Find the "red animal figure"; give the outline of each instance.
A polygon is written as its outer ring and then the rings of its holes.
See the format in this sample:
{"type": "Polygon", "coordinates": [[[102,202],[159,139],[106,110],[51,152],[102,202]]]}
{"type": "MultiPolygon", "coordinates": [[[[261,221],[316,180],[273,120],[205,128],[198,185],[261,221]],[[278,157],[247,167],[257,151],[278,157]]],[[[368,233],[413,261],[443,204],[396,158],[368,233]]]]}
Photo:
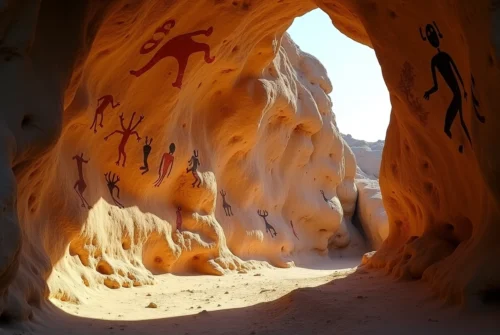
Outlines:
{"type": "Polygon", "coordinates": [[[177,209],[176,214],[176,229],[179,231],[181,231],[182,225],[182,219],[181,208],[180,205],[177,209]]]}
{"type": "Polygon", "coordinates": [[[159,188],[166,174],[167,177],[169,176],[173,166],[174,161],[174,157],[173,155],[175,151],[175,144],[171,143],[169,147],[169,151],[168,153],[164,153],[161,159],[158,175],[158,179],[155,181],[154,186],[159,188]]]}
{"type": "Polygon", "coordinates": [[[227,202],[225,196],[226,198],[227,193],[223,190],[221,190],[220,193],[222,197],[223,201],[223,207],[226,216],[233,216],[232,208],[230,204],[227,202]]]}
{"type": "Polygon", "coordinates": [[[100,120],[99,125],[102,129],[103,127],[103,115],[104,111],[110,104],[113,109],[121,105],[118,101],[115,105],[114,103],[112,95],[105,95],[97,100],[98,106],[95,112],[94,119],[92,124],[90,128],[91,129],[93,128],[95,134],[97,131],[97,119],[100,114],[100,120]]]}
{"type": "Polygon", "coordinates": [[[125,147],[127,143],[130,136],[132,135],[136,135],[138,143],[141,139],[141,138],[135,129],[141,123],[144,118],[142,114],[137,122],[133,127],[132,125],[135,115],[134,111],[130,120],[128,127],[125,127],[123,122],[124,120],[123,113],[119,114],[122,130],[116,130],[110,134],[103,138],[107,141],[108,138],[116,133],[121,134],[122,138],[120,143],[118,147],[118,159],[115,164],[119,166],[119,164],[123,154],[123,161],[122,166],[125,167],[126,158],[125,147]]]}
{"type": "Polygon", "coordinates": [[[298,240],[299,240],[299,238],[294,228],[292,220],[290,222],[293,233],[298,240]]]}
{"type": "Polygon", "coordinates": [[[90,209],[92,208],[88,203],[84,197],[83,194],[87,186],[84,179],[82,165],[83,167],[83,163],[88,163],[90,159],[86,160],[83,159],[83,154],[82,152],[80,156],[76,155],[71,158],[74,160],[76,160],[79,177],[74,186],[74,188],[76,192],[80,198],[82,202],[81,206],[90,209]]]}
{"type": "MultiPolygon", "coordinates": [[[[172,57],[176,59],[178,63],[178,72],[176,80],[172,85],[174,87],[181,88],[184,74],[190,55],[199,52],[204,52],[205,56],[204,57],[206,63],[212,63],[216,58],[210,56],[210,46],[205,43],[196,42],[192,40],[193,37],[200,35],[210,36],[213,31],[213,27],[210,27],[205,30],[201,30],[177,36],[169,40],[161,47],[157,51],[147,64],[138,70],[131,70],[130,73],[135,76],[139,77],[152,68],[161,60],[168,57],[172,57]]],[[[148,53],[154,50],[156,46],[146,49],[145,46],[148,42],[141,48],[141,53],[148,53]]]]}

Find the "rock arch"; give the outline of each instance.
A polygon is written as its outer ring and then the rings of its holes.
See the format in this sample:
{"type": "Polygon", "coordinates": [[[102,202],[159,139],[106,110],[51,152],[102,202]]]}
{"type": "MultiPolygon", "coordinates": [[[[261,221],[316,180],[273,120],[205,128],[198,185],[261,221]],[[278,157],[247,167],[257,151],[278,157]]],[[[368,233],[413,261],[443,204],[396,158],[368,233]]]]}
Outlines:
{"type": "MultiPolygon", "coordinates": [[[[402,278],[427,278],[439,293],[457,303],[498,289],[500,271],[498,256],[500,185],[498,178],[497,138],[499,97],[498,38],[493,31],[499,11],[487,2],[451,1],[441,5],[429,0],[413,4],[392,0],[382,2],[347,0],[288,1],[204,1],[195,7],[182,2],[148,1],[18,1],[0,2],[0,65],[3,106],[0,121],[1,193],[0,312],[4,318],[25,319],[31,315],[30,296],[48,296],[47,277],[53,295],[78,300],[78,294],[71,292],[53,275],[65,270],[88,287],[91,283],[128,287],[151,283],[155,280],[134,255],[145,252],[157,271],[191,268],[213,274],[247,266],[240,258],[231,255],[227,247],[232,235],[241,234],[233,223],[216,224],[217,192],[209,187],[191,188],[191,175],[182,175],[192,151],[199,150],[201,178],[205,185],[221,184],[230,196],[236,219],[238,210],[252,210],[251,226],[260,222],[250,203],[268,208],[278,242],[258,253],[276,265],[287,266],[287,254],[295,238],[287,225],[293,213],[292,207],[313,194],[306,189],[301,199],[287,197],[282,188],[265,186],[260,177],[287,173],[286,166],[303,164],[326,135],[319,135],[325,123],[335,122],[320,115],[322,110],[303,109],[301,114],[286,108],[276,114],[237,113],[246,105],[263,112],[284,103],[276,88],[280,75],[292,61],[279,53],[283,35],[292,20],[318,6],[331,16],[333,24],[352,39],[374,48],[382,68],[393,106],[384,152],[380,180],[390,224],[390,235],[378,252],[364,260],[371,267],[385,267],[402,278]],[[140,133],[155,138],[149,159],[156,162],[173,142],[177,147],[168,193],[142,187],[148,183],[152,188],[155,176],[145,175],[146,183],[113,165],[114,148],[89,129],[99,96],[110,93],[122,104],[111,112],[116,127],[119,113],[138,111],[156,122],[140,124],[140,133]],[[438,90],[428,102],[423,95],[433,84],[431,61],[436,54],[428,33],[424,42],[419,31],[435,21],[442,37],[440,48],[452,58],[461,75],[460,92],[467,92],[468,99],[460,97],[464,121],[470,132],[472,144],[464,137],[457,118],[451,129],[451,140],[443,131],[444,118],[451,99],[455,99],[437,69],[438,90]],[[102,181],[88,186],[86,198],[92,205],[92,212],[82,211],[73,189],[61,187],[76,182],[64,160],[82,152],[91,159],[84,174],[88,180],[102,181]],[[263,146],[259,139],[265,131],[282,135],[305,150],[287,161],[283,151],[278,164],[270,164],[279,150],[263,146]],[[121,202],[130,207],[123,211],[110,206],[103,174],[111,170],[120,177],[121,202]],[[175,39],[176,52],[154,55],[141,53],[148,41],[167,43],[175,39]],[[156,56],[152,69],[136,78],[129,72],[142,66],[156,56]],[[181,230],[173,229],[177,207],[182,208],[181,230]],[[224,185],[238,182],[246,186],[243,193],[224,185]],[[270,64],[265,86],[257,79],[270,64]],[[484,123],[477,120],[473,109],[479,106],[484,123]],[[259,166],[242,164],[247,160],[263,163],[259,166]],[[291,131],[278,125],[295,123],[291,131]],[[157,138],[158,128],[170,136],[157,138]],[[164,26],[165,20],[175,20],[175,25],[164,26]],[[96,271],[100,264],[106,264],[106,271],[96,271]],[[180,77],[179,64],[187,65],[180,77]],[[273,208],[281,208],[273,219],[273,208]]],[[[307,172],[322,174],[322,185],[332,190],[356,173],[348,170],[336,181],[331,161],[307,172]]],[[[321,222],[306,210],[293,221],[299,235],[301,222],[321,222]]],[[[305,99],[310,102],[332,89],[327,79],[320,77],[321,89],[305,99]]],[[[141,160],[142,145],[131,140],[127,148],[141,160]]],[[[342,201],[350,201],[356,190],[347,189],[344,200],[334,196],[340,214],[342,201]]],[[[247,245],[259,244],[265,236],[255,229],[247,245]]],[[[334,230],[327,222],[341,222],[340,216],[330,215],[322,231],[334,230]]],[[[299,193],[297,187],[272,179],[289,192],[299,193]]],[[[288,89],[300,98],[301,86],[292,83],[288,89]]],[[[313,209],[325,204],[321,198],[306,205],[313,209]]],[[[348,155],[342,147],[329,149],[348,155]]]]}

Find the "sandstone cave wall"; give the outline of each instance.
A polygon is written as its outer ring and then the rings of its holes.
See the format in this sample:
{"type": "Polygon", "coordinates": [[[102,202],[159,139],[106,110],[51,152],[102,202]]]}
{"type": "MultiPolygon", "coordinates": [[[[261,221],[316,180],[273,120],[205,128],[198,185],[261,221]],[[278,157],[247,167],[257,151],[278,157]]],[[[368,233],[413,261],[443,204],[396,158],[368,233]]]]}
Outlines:
{"type": "MultiPolygon", "coordinates": [[[[349,181],[351,172],[339,164],[345,151],[339,139],[318,156],[324,137],[338,134],[320,112],[325,110],[325,80],[306,70],[307,88],[286,76],[288,63],[278,56],[281,36],[294,19],[315,7],[310,1],[199,1],[195,7],[185,2],[18,1],[0,2],[1,66],[4,107],[2,114],[2,214],[0,280],[3,318],[29,318],[32,306],[39,306],[49,292],[45,287],[48,274],[52,293],[64,299],[75,299],[75,284],[137,285],[154,281],[149,271],[159,272],[175,268],[218,272],[250,266],[229,251],[237,239],[274,241],[264,248],[252,245],[255,255],[276,263],[285,263],[293,239],[287,222],[315,222],[313,232],[327,222],[329,235],[338,224],[340,215],[356,194],[349,181]],[[177,63],[163,60],[147,72],[138,71],[174,36],[196,31],[194,50],[202,50],[189,59],[184,76],[177,81],[177,63]],[[122,111],[125,123],[144,114],[138,144],[133,134],[126,147],[129,170],[121,170],[116,165],[120,133],[104,142],[101,136],[118,128],[122,111]],[[150,190],[155,164],[171,143],[176,143],[175,161],[166,192],[150,190]],[[247,228],[261,225],[258,230],[242,236],[240,227],[225,234],[218,195],[223,187],[238,219],[248,214],[247,228]],[[98,98],[111,93],[121,106],[104,111],[105,128],[89,129],[98,98]],[[83,152],[86,187],[84,193],[93,209],[85,211],[75,194],[78,154],[83,152]],[[199,153],[202,188],[191,187],[192,179],[185,169],[194,149],[199,153]],[[121,189],[120,200],[127,209],[115,208],[103,178],[110,170],[121,189]],[[144,136],[153,137],[150,173],[143,176],[139,168],[144,136]],[[172,234],[176,206],[182,207],[182,225],[195,233],[172,234]],[[256,210],[269,210],[268,220],[279,233],[272,240],[256,210]],[[330,202],[311,197],[319,188],[324,189],[330,202]],[[307,176],[294,167],[307,165],[312,160],[307,176]],[[290,209],[299,202],[301,210],[292,214],[290,209]],[[165,22],[164,31],[153,32],[165,22]]],[[[498,261],[499,213],[498,159],[494,154],[499,145],[496,133],[500,116],[494,112],[499,104],[498,38],[492,29],[498,23],[498,1],[421,1],[413,3],[397,1],[319,0],[315,3],[331,16],[334,24],[347,35],[374,48],[381,65],[393,108],[384,150],[380,180],[390,224],[389,238],[368,262],[375,267],[385,266],[399,276],[430,279],[437,291],[456,302],[496,288],[499,271],[498,261]],[[462,79],[449,90],[442,76],[443,67],[436,69],[436,91],[423,96],[433,85],[431,61],[438,51],[429,42],[436,40],[453,61],[462,79]],[[449,103],[463,107],[451,126],[452,139],[442,130],[449,103]],[[471,140],[466,137],[463,124],[467,126],[471,140]],[[419,29],[429,36],[423,41],[419,29]]],[[[169,43],[166,54],[175,50],[189,51],[181,38],[169,43]]],[[[312,232],[296,224],[301,235],[312,232]]],[[[300,249],[312,247],[300,241],[300,249]]],[[[243,258],[249,253],[235,249],[243,258]]]]}
{"type": "MultiPolygon", "coordinates": [[[[309,254],[327,255],[329,248],[343,248],[359,254],[363,246],[351,224],[357,192],[354,183],[356,164],[352,153],[338,132],[328,95],[332,88],[324,67],[313,57],[304,53],[283,33],[295,17],[315,7],[311,4],[286,2],[276,18],[276,8],[261,1],[251,5],[206,1],[193,8],[182,3],[138,2],[82,3],[64,16],[69,7],[50,1],[31,8],[30,20],[39,19],[32,45],[12,46],[13,57],[4,63],[16,85],[4,89],[10,93],[16,120],[6,120],[13,139],[5,142],[11,153],[4,164],[13,166],[11,195],[17,182],[17,211],[10,209],[12,232],[2,231],[11,244],[2,244],[6,261],[2,269],[2,316],[7,319],[32,318],[32,307],[40,307],[48,295],[81,303],[88,289],[130,287],[154,283],[154,274],[191,272],[217,274],[269,265],[287,267],[309,254]],[[61,33],[60,41],[54,35],[56,27],[63,27],[72,20],[71,28],[61,33]],[[24,99],[30,93],[44,103],[24,99]],[[71,43],[57,43],[75,35],[71,43]],[[262,23],[273,21],[273,29],[262,23]]],[[[11,19],[7,29],[19,28],[16,15],[29,13],[27,3],[16,3],[3,13],[11,19]]]]}
{"type": "Polygon", "coordinates": [[[498,38],[498,31],[492,29],[498,15],[498,1],[454,1],[450,2],[422,1],[415,3],[392,1],[381,3],[369,1],[325,1],[318,4],[332,16],[334,24],[347,34],[364,41],[357,36],[361,30],[356,26],[354,34],[350,34],[353,27],[340,20],[335,22],[335,13],[344,6],[356,15],[378,57],[386,84],[391,94],[392,112],[382,159],[380,184],[390,224],[389,236],[380,250],[366,262],[375,267],[383,267],[397,276],[410,279],[424,278],[430,282],[438,294],[455,303],[463,303],[475,298],[487,299],[488,294],[498,288],[500,269],[496,256],[499,246],[495,241],[500,235],[498,197],[499,184],[497,174],[498,159],[495,153],[499,143],[495,133],[498,128],[499,116],[495,111],[499,102],[497,92],[499,87],[498,48],[494,45],[498,38]],[[451,138],[445,131],[445,121],[448,109],[451,138]],[[433,83],[432,67],[436,75],[436,88],[432,91],[433,83]],[[445,55],[432,59],[438,52],[437,45],[445,55]]]}

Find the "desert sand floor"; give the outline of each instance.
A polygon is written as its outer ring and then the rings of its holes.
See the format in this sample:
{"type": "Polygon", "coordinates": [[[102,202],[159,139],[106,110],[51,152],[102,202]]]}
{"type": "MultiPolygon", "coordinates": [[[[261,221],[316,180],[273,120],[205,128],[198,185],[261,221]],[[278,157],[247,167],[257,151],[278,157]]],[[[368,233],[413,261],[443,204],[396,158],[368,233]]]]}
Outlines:
{"type": "Polygon", "coordinates": [[[30,326],[23,329],[4,329],[0,334],[94,334],[98,335],[111,334],[334,334],[446,334],[500,334],[500,316],[498,311],[486,309],[479,312],[465,311],[456,307],[447,307],[433,299],[422,282],[396,282],[382,273],[355,269],[359,259],[354,261],[344,260],[322,265],[320,269],[293,268],[289,269],[262,269],[243,274],[234,274],[221,277],[211,276],[178,276],[169,274],[156,276],[157,285],[115,290],[105,289],[95,292],[80,305],[53,300],[47,314],[38,313],[30,326]],[[156,304],[156,308],[147,308],[150,303],[156,304]]]}

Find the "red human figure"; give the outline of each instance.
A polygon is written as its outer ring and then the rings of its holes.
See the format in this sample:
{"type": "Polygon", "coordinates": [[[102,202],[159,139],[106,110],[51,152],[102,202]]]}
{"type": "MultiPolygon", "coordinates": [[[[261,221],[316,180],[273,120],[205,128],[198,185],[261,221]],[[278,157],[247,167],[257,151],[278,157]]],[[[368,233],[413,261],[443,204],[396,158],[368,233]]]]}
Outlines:
{"type": "Polygon", "coordinates": [[[178,63],[178,72],[176,81],[171,85],[180,89],[181,88],[184,74],[190,55],[197,52],[204,52],[205,56],[204,58],[206,63],[212,63],[216,58],[210,56],[210,48],[209,44],[196,42],[192,40],[193,37],[200,35],[210,36],[213,31],[213,27],[210,27],[205,30],[201,30],[177,36],[169,40],[161,47],[157,51],[147,64],[138,70],[131,70],[130,73],[135,76],[139,77],[152,68],[161,60],[168,57],[172,57],[176,59],[178,63]]]}
{"type": "Polygon", "coordinates": [[[181,209],[180,205],[177,209],[176,214],[176,228],[180,233],[182,226],[182,218],[181,209]]]}
{"type": "Polygon", "coordinates": [[[154,184],[155,187],[159,187],[161,184],[165,176],[169,176],[173,166],[174,161],[174,157],[173,155],[175,151],[176,148],[174,143],[171,143],[169,147],[169,151],[168,153],[164,153],[161,159],[158,175],[158,177],[154,184]]]}
{"type": "Polygon", "coordinates": [[[290,222],[293,233],[298,240],[299,240],[299,238],[294,228],[292,220],[290,222]]]}
{"type": "Polygon", "coordinates": [[[93,128],[95,134],[97,131],[97,119],[100,114],[100,120],[99,125],[102,129],[103,127],[103,115],[104,111],[110,104],[113,109],[121,105],[118,101],[114,105],[113,96],[111,95],[105,95],[97,100],[98,106],[95,112],[94,119],[92,124],[90,128],[91,129],[93,128]]]}
{"type": "Polygon", "coordinates": [[[81,206],[90,209],[92,208],[88,203],[84,197],[83,194],[87,186],[84,179],[82,166],[83,168],[83,163],[88,163],[90,159],[87,160],[83,159],[83,154],[82,152],[80,156],[76,155],[71,158],[75,161],[76,159],[79,178],[76,182],[74,186],[74,188],[76,192],[80,198],[82,202],[81,206]]]}
{"type": "Polygon", "coordinates": [[[135,115],[134,111],[130,120],[128,127],[125,127],[123,123],[124,120],[123,113],[120,114],[120,121],[122,130],[116,130],[110,134],[103,138],[107,141],[108,138],[116,133],[121,134],[122,138],[120,143],[118,147],[118,159],[115,164],[119,166],[119,164],[123,154],[123,161],[122,166],[125,167],[126,158],[125,147],[127,143],[130,136],[132,135],[136,135],[138,143],[141,139],[141,138],[135,129],[141,123],[144,118],[142,114],[137,122],[133,127],[132,125],[135,115]]]}

